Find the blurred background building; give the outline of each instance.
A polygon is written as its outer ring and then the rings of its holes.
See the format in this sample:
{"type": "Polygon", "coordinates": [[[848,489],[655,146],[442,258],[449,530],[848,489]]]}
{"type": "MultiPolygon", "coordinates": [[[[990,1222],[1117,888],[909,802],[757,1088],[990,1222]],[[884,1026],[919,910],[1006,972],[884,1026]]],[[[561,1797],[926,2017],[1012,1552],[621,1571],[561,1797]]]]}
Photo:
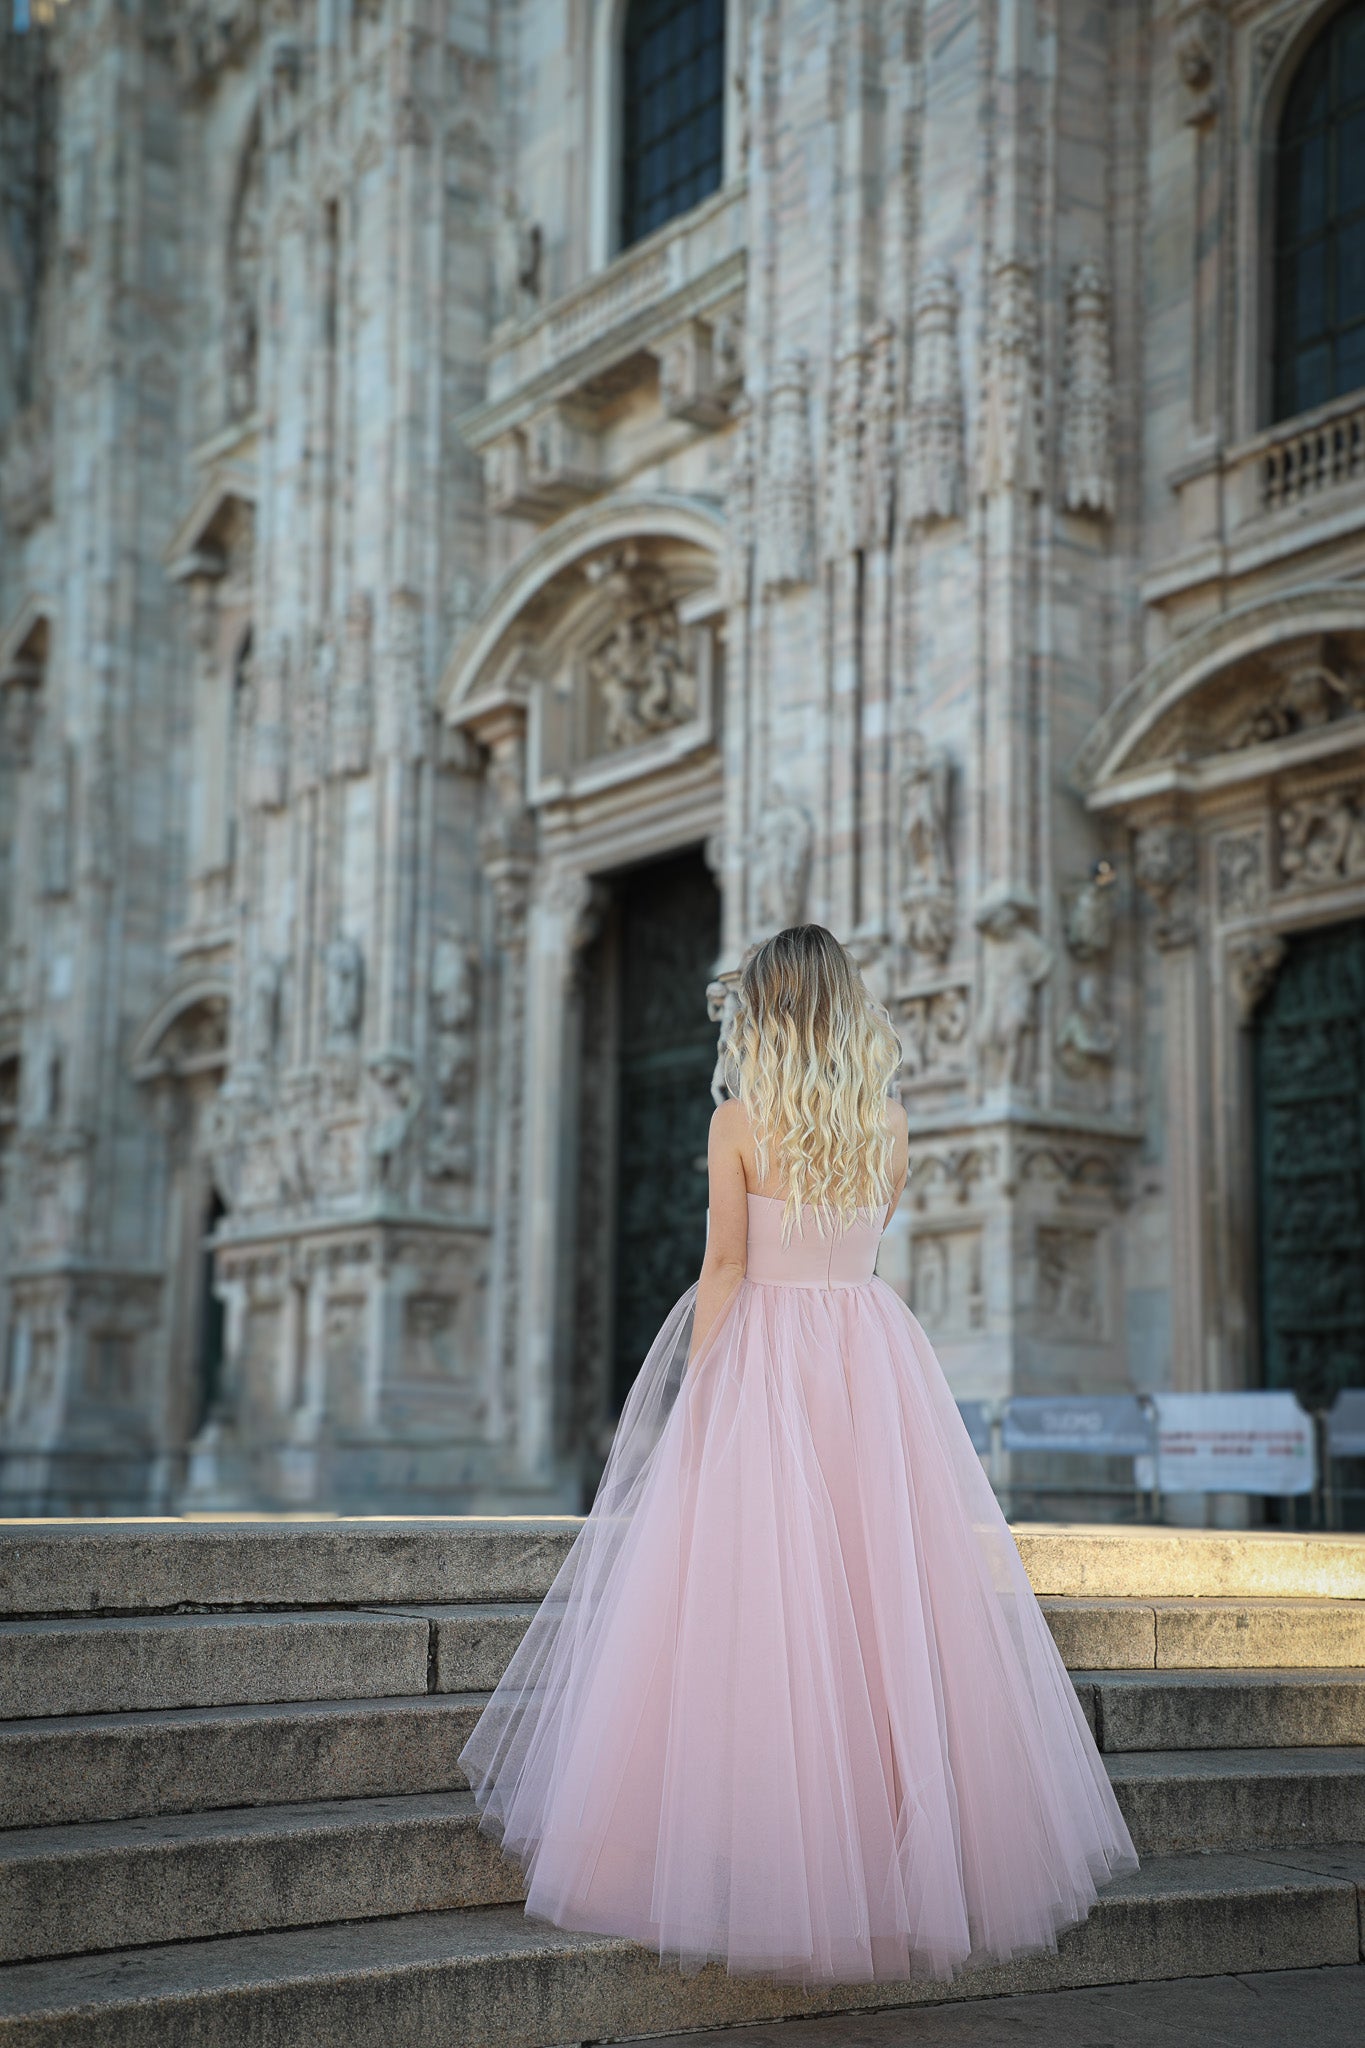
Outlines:
{"type": "Polygon", "coordinates": [[[0,1086],[3,1482],[9,1501],[64,1509],[225,1503],[415,1509],[578,1504],[647,1340],[700,1259],[718,975],[776,926],[818,918],[850,942],[902,1033],[913,1177],[882,1265],[930,1329],[958,1394],[1282,1385],[1317,1401],[1362,1371],[1365,1293],[1365,5],[1302,0],[179,0],[21,0],[0,46],[0,1086]]]}

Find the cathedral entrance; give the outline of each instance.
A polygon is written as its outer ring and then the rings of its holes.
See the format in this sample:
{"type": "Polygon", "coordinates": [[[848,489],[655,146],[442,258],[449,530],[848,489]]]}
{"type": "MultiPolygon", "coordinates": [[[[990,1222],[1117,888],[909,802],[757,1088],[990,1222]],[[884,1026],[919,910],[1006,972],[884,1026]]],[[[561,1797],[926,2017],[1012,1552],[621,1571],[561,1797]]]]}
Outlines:
{"type": "Polygon", "coordinates": [[[1262,1373],[1265,1386],[1293,1390],[1310,1409],[1329,1405],[1339,1388],[1365,1383],[1365,1146],[1365,919],[1322,928],[1292,939],[1274,985],[1257,1013],[1254,1056],[1262,1373]]]}
{"type": "Polygon", "coordinates": [[[618,1413],[666,1311],[697,1276],[705,1244],[707,1133],[713,1104],[709,1089],[715,1059],[716,1026],[708,1017],[705,994],[720,944],[720,897],[699,849],[626,872],[613,887],[617,973],[616,1201],[611,1401],[618,1413]]]}

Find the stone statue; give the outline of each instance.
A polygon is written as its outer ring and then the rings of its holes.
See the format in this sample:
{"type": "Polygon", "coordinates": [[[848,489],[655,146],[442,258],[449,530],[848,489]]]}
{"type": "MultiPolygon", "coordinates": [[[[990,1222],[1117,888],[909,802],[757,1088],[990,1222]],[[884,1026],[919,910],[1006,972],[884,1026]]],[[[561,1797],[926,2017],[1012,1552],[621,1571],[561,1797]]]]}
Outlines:
{"type": "Polygon", "coordinates": [[[341,1050],[353,1046],[358,1039],[362,1017],[364,988],[364,962],[361,947],[353,937],[340,935],[329,942],[324,950],[326,1043],[331,1050],[341,1050]]]}
{"type": "Polygon", "coordinates": [[[776,787],[772,792],[751,844],[759,934],[766,936],[804,921],[813,847],[813,826],[805,810],[776,787]]]}
{"type": "Polygon", "coordinates": [[[902,904],[907,944],[915,951],[942,962],[951,948],[955,919],[955,907],[949,824],[951,765],[946,753],[930,751],[921,732],[911,732],[907,743],[908,763],[902,782],[902,904]]]}
{"type": "Polygon", "coordinates": [[[1006,884],[990,890],[978,909],[975,922],[984,942],[981,998],[975,1037],[987,1086],[1026,1086],[1030,1078],[1030,1054],[1035,1028],[1036,997],[1053,964],[1052,952],[1036,931],[1037,907],[1031,891],[1022,886],[1006,884]]]}
{"type": "Polygon", "coordinates": [[[1117,1049],[1119,1034],[1118,1026],[1106,1012],[1103,977],[1088,967],[1075,977],[1072,1006],[1063,1021],[1057,1036],[1057,1050],[1060,1063],[1073,1078],[1085,1078],[1097,1067],[1111,1062],[1117,1049]]]}
{"type": "Polygon", "coordinates": [[[367,1145],[373,1186],[381,1192],[401,1194],[405,1182],[409,1139],[424,1096],[406,1053],[382,1052],[370,1059],[368,1070],[372,1093],[372,1113],[367,1145]]]}
{"type": "Polygon", "coordinates": [[[734,1022],[739,1012],[739,976],[736,972],[723,975],[709,983],[706,992],[708,1016],[718,1027],[717,1055],[710,1086],[713,1100],[719,1108],[729,1098],[730,1092],[726,1079],[727,1065],[726,1049],[734,1022]]]}
{"type": "Polygon", "coordinates": [[[1101,958],[1109,952],[1113,941],[1117,910],[1115,869],[1108,860],[1099,860],[1091,874],[1071,900],[1066,912],[1065,931],[1067,947],[1074,958],[1080,961],[1090,961],[1101,958]]]}
{"type": "Polygon", "coordinates": [[[245,1050],[248,1062],[262,1067],[269,1066],[274,1060],[280,1015],[281,977],[279,964],[267,956],[258,960],[249,977],[246,1017],[245,1050]]]}
{"type": "Polygon", "coordinates": [[[664,571],[642,559],[634,548],[626,548],[589,566],[589,578],[600,585],[615,604],[616,616],[608,636],[587,664],[588,679],[603,701],[605,743],[610,750],[633,745],[685,721],[696,712],[697,680],[684,660],[680,625],[664,571]]]}
{"type": "Polygon", "coordinates": [[[435,1126],[427,1151],[427,1171],[436,1179],[464,1179],[472,1170],[472,1084],[474,1067],[476,996],[474,956],[458,937],[448,934],[438,939],[434,950],[429,994],[433,1049],[433,1070],[437,1099],[435,1126]]]}
{"type": "Polygon", "coordinates": [[[527,215],[516,193],[510,187],[504,192],[499,227],[498,260],[498,300],[500,317],[504,320],[517,320],[529,317],[539,308],[542,292],[543,238],[540,225],[527,215]]]}

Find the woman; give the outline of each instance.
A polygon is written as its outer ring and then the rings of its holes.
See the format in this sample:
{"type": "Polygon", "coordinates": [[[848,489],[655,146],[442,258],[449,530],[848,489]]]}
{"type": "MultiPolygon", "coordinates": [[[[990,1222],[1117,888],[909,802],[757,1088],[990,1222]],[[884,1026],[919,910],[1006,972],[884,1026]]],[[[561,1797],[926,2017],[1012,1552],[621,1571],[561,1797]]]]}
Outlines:
{"type": "Polygon", "coordinates": [[[898,1295],[872,1274],[879,1238],[906,1184],[906,1114],[887,1094],[900,1047],[848,954],[821,926],[781,931],[747,961],[726,1052],[733,1093],[710,1125],[708,1242],[700,1278],[669,1315],[630,1394],[594,1508],[462,1756],[485,1822],[528,1871],[527,1912],[564,1927],[630,1935],[683,1962],[813,1981],[949,1977],[960,1967],[1054,1946],[1058,1930],[1083,1918],[1109,1875],[1137,1867],[1133,1847],[1069,1681],[928,1341],[898,1295]]]}

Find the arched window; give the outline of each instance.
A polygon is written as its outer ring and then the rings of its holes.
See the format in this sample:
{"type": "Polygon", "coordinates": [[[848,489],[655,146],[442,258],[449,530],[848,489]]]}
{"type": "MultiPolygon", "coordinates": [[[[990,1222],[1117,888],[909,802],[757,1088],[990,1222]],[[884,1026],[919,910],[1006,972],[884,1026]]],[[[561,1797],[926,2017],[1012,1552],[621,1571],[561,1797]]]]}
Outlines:
{"type": "Polygon", "coordinates": [[[1276,154],[1276,241],[1274,261],[1274,417],[1279,419],[1299,414],[1365,384],[1365,0],[1338,10],[1308,50],[1290,86],[1280,120],[1276,154]]]}
{"type": "Polygon", "coordinates": [[[722,170],[725,0],[629,0],[624,27],[622,77],[621,247],[631,245],[671,218],[699,203],[721,183],[722,170]]]}

